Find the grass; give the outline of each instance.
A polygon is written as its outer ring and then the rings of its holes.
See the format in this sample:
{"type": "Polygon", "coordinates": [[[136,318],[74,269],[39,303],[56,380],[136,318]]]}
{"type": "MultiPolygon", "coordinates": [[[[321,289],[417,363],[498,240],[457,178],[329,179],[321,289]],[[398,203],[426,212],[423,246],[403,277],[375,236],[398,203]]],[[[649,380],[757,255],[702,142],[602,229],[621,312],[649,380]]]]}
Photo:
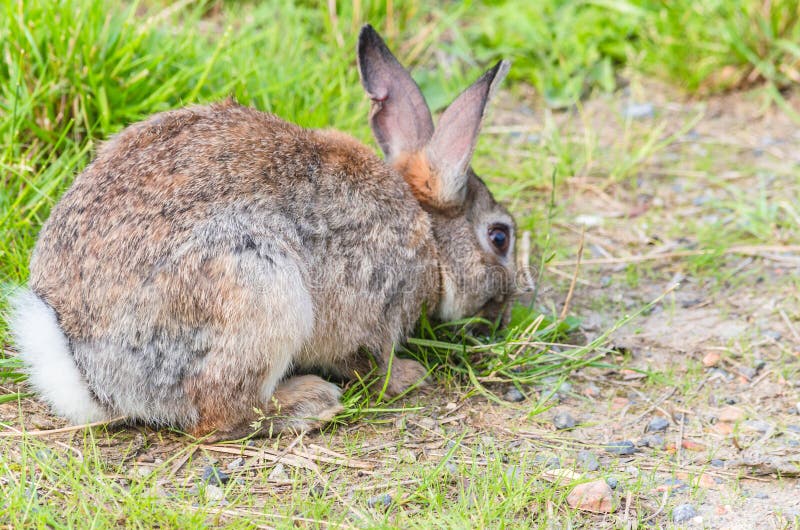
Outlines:
{"type": "MultiPolygon", "coordinates": [[[[663,230],[670,236],[691,235],[691,244],[722,250],[736,244],[790,244],[800,232],[800,189],[784,186],[760,167],[736,167],[746,177],[756,176],[757,188],[745,190],[715,173],[717,160],[686,154],[681,145],[702,118],[702,112],[674,118],[657,114],[651,122],[623,119],[619,136],[609,143],[587,102],[627,88],[643,76],[655,76],[692,94],[704,95],[756,86],[756,96],[794,116],[783,96],[800,77],[800,9],[796,0],[750,1],[563,0],[424,3],[417,0],[339,2],[334,12],[328,2],[127,2],[112,8],[98,0],[24,1],[0,0],[0,283],[4,288],[25,283],[30,250],[51,207],[90,158],[100,140],[157,111],[234,96],[241,101],[308,127],[336,127],[372,144],[367,123],[368,103],[359,84],[353,53],[358,27],[369,20],[412,69],[432,107],[439,110],[491,62],[501,57],[514,60],[502,111],[536,115],[537,128],[487,130],[478,147],[474,166],[514,213],[521,229],[531,230],[545,275],[554,261],[574,258],[575,250],[563,228],[575,206],[562,193],[568,186],[585,186],[599,197],[648,189],[643,182],[668,154],[693,159],[711,195],[702,206],[709,218],[680,217],[663,230]],[[578,115],[579,128],[564,127],[568,113],[578,115]]],[[[349,458],[379,462],[370,483],[388,486],[369,491],[345,468],[331,464],[320,474],[291,467],[286,485],[268,478],[273,466],[260,466],[225,485],[227,506],[214,499],[191,465],[173,474],[171,465],[191,451],[193,464],[205,465],[215,454],[172,434],[97,428],[72,436],[80,454],[32,437],[0,439],[0,522],[10,526],[250,527],[251,522],[273,527],[354,525],[360,527],[485,527],[582,524],[587,520],[566,504],[567,486],[549,483],[540,454],[560,455],[568,441],[556,437],[522,440],[514,452],[496,441],[506,434],[455,427],[418,427],[419,416],[442,412],[413,394],[394,400],[381,400],[363,381],[346,388],[344,415],[317,443],[329,440],[349,458]],[[168,446],[147,476],[136,474],[136,454],[168,446]],[[377,435],[397,441],[377,457],[368,451],[377,435]],[[386,509],[370,507],[367,499],[386,490],[393,498],[386,509]],[[408,444],[417,444],[420,462],[401,466],[408,444]]],[[[540,296],[532,307],[519,306],[509,328],[478,339],[466,332],[464,322],[441,325],[423,321],[403,351],[428,366],[438,385],[461,406],[472,395],[531,420],[550,407],[561,382],[589,364],[607,370],[608,335],[616,326],[605,327],[585,346],[568,346],[579,318],[558,319],[559,311],[540,296]],[[501,392],[514,385],[530,397],[524,406],[502,405],[501,392]]],[[[688,257],[684,271],[695,277],[753,289],[754,273],[741,276],[722,254],[688,257]]],[[[660,268],[630,264],[608,282],[637,290],[659,278],[660,268]]],[[[632,303],[602,294],[594,303],[620,325],[655,296],[632,303]]],[[[654,386],[677,382],[689,393],[696,375],[681,382],[679,373],[647,374],[654,386]]],[[[14,357],[1,357],[0,379],[10,385],[21,380],[14,357]]],[[[638,492],[651,488],[654,479],[644,473],[624,486],[638,492]]],[[[11,385],[0,402],[25,404],[27,397],[11,385]]],[[[652,509],[636,503],[633,520],[640,524],[652,509]]],[[[8,344],[8,329],[0,318],[0,344],[8,344]]]]}

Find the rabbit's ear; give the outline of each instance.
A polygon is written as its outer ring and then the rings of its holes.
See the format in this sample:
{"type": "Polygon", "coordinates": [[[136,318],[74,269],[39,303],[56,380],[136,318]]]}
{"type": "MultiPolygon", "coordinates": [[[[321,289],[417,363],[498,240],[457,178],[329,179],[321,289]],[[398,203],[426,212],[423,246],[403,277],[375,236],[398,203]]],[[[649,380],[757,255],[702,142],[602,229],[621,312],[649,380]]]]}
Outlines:
{"type": "Polygon", "coordinates": [[[508,71],[511,64],[507,61],[500,61],[483,75],[471,86],[459,95],[444,112],[426,149],[427,160],[439,180],[437,192],[437,202],[442,205],[459,204],[464,198],[467,179],[467,172],[477,140],[487,103],[508,71]]]}
{"type": "Polygon", "coordinates": [[[433,122],[426,102],[419,88],[410,75],[394,56],[379,35],[371,25],[367,24],[361,28],[358,46],[358,63],[362,84],[371,100],[370,124],[374,135],[389,162],[393,162],[402,154],[420,151],[428,142],[433,134],[433,122]]]}

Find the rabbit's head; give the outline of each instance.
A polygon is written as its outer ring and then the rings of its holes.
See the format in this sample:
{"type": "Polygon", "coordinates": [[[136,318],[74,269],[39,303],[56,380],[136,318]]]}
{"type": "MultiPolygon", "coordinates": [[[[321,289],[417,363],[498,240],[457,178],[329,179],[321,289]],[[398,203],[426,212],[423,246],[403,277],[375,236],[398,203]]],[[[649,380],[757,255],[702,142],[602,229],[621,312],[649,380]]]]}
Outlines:
{"type": "Polygon", "coordinates": [[[486,186],[472,169],[470,163],[488,101],[507,72],[510,64],[502,60],[457,97],[443,113],[434,127],[430,111],[418,86],[372,27],[367,24],[359,36],[358,61],[362,83],[372,101],[370,122],[374,135],[388,162],[402,175],[423,208],[429,213],[438,250],[441,274],[441,297],[435,315],[444,321],[475,315],[494,320],[507,314],[508,301],[515,291],[515,225],[511,214],[495,200],[486,186]]]}

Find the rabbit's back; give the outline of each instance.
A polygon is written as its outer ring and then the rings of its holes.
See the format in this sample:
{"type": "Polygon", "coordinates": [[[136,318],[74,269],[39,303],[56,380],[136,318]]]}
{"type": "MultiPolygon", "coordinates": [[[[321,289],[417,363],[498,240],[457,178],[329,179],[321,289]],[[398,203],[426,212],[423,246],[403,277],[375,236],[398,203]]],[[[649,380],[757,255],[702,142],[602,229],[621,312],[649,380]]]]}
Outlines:
{"type": "Polygon", "coordinates": [[[108,406],[125,399],[128,408],[141,399],[142,417],[152,417],[158,403],[164,404],[156,419],[192,421],[192,409],[175,410],[191,389],[191,379],[214,364],[224,372],[224,363],[251,363],[254,381],[270,366],[261,359],[217,357],[221,350],[253,348],[261,333],[280,334],[288,349],[299,346],[303,355],[288,362],[334,368],[361,347],[380,349],[395,340],[416,320],[420,308],[435,282],[435,252],[428,219],[401,178],[359,142],[338,132],[306,130],[269,115],[229,102],[166,112],[127,128],[99,149],[98,155],[56,205],[38,240],[31,265],[31,288],[52,307],[95,396],[108,406]],[[276,332],[276,322],[286,328],[276,332]]]}

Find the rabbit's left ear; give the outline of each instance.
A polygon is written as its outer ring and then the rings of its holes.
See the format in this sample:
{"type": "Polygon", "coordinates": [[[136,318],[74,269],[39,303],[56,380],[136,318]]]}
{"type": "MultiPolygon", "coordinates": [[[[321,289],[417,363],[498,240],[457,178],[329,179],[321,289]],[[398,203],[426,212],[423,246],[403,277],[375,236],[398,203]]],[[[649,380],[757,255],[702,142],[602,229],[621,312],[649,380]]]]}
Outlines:
{"type": "Polygon", "coordinates": [[[401,65],[372,26],[366,24],[360,32],[358,46],[358,64],[361,81],[372,102],[370,122],[374,135],[389,163],[393,163],[406,154],[420,151],[428,142],[433,134],[433,124],[430,112],[424,97],[419,88],[405,68],[401,65]]]}
{"type": "Polygon", "coordinates": [[[437,202],[442,205],[460,204],[464,200],[467,178],[467,172],[477,141],[487,104],[502,80],[508,72],[510,65],[509,61],[500,61],[457,97],[441,116],[435,131],[425,150],[426,157],[433,173],[439,181],[437,202]]]}

